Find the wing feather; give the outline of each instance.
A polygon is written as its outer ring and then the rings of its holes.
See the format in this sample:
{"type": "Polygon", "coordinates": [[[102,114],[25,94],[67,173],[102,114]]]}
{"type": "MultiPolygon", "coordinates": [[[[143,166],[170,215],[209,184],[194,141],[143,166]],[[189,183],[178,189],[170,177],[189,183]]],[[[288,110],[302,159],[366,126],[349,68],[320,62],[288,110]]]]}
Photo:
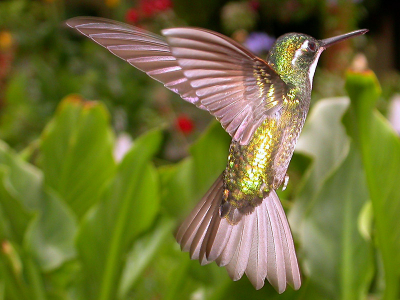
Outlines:
{"type": "Polygon", "coordinates": [[[107,49],[111,52],[165,85],[169,89],[178,94],[185,100],[194,104],[202,109],[206,109],[219,120],[226,131],[237,141],[243,145],[248,143],[257,127],[269,116],[273,114],[281,108],[285,84],[266,62],[258,58],[245,48],[233,40],[218,33],[198,28],[176,28],[166,29],[162,31],[165,38],[129,25],[105,19],[88,17],[79,17],[68,20],[67,24],[107,49]]]}

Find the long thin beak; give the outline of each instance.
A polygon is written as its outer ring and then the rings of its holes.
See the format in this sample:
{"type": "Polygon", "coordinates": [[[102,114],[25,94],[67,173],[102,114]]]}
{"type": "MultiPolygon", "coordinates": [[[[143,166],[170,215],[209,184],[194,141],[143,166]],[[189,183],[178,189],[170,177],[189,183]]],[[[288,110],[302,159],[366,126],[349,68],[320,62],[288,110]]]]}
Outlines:
{"type": "Polygon", "coordinates": [[[359,30],[353,31],[345,34],[329,38],[321,40],[320,41],[321,48],[322,47],[326,49],[326,48],[332,45],[347,39],[360,35],[367,33],[370,30],[366,29],[361,29],[359,30]]]}

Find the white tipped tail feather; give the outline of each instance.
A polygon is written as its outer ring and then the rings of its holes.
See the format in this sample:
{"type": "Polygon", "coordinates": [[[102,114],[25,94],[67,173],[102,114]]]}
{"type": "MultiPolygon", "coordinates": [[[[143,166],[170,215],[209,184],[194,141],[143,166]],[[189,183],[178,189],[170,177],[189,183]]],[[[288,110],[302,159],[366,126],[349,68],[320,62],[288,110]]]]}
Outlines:
{"type": "Polygon", "coordinates": [[[232,225],[225,218],[221,218],[219,210],[222,201],[223,183],[223,176],[221,175],[178,229],[176,238],[183,251],[189,251],[191,259],[198,259],[202,265],[215,261],[220,266],[225,266],[230,277],[235,281],[240,279],[245,272],[255,289],[263,288],[265,277],[279,293],[285,292],[287,282],[295,289],[299,289],[301,285],[301,280],[293,240],[287,219],[276,192],[273,189],[260,205],[256,207],[253,213],[243,216],[238,224],[232,225]]]}

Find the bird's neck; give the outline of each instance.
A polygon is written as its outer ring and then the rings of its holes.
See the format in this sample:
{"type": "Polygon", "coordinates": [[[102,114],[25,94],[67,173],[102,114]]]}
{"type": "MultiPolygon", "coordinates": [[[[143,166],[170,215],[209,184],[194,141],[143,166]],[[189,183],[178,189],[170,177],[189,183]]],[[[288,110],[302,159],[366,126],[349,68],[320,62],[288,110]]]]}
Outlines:
{"type": "Polygon", "coordinates": [[[295,66],[289,65],[278,61],[276,62],[267,62],[270,66],[280,77],[287,85],[295,87],[301,90],[305,89],[306,90],[310,90],[312,87],[312,81],[314,73],[310,76],[309,71],[300,69],[295,66]]]}

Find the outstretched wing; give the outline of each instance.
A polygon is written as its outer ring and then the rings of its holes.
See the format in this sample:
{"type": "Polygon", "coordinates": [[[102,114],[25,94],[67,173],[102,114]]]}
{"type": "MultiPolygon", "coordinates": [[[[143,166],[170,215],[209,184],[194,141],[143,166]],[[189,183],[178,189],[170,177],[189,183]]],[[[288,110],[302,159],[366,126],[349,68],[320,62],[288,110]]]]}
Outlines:
{"type": "Polygon", "coordinates": [[[161,31],[165,38],[129,25],[105,19],[88,17],[80,17],[67,20],[67,25],[76,29],[80,32],[137,68],[145,72],[151,77],[161,82],[169,89],[178,94],[185,100],[194,104],[199,108],[207,110],[219,120],[223,127],[234,139],[243,145],[248,143],[254,132],[267,116],[272,115],[281,108],[285,85],[278,75],[272,70],[266,62],[258,58],[249,51],[233,40],[217,33],[203,29],[195,28],[176,28],[168,29],[161,31]]]}

